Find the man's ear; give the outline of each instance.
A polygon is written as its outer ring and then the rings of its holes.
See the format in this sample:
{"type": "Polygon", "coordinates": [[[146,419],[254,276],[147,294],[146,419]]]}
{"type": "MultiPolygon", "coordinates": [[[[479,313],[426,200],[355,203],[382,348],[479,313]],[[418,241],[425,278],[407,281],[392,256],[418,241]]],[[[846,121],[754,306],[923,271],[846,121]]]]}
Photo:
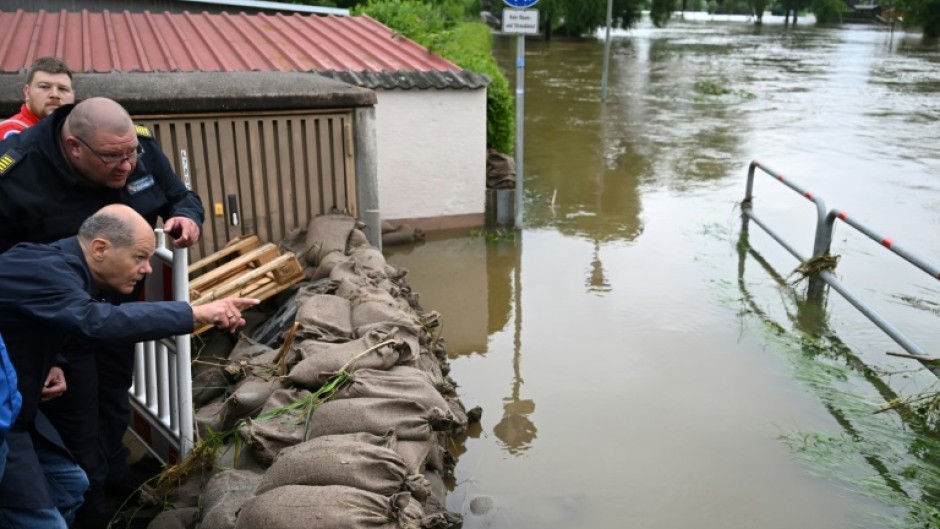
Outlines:
{"type": "Polygon", "coordinates": [[[91,254],[94,259],[99,262],[104,260],[106,256],[107,252],[111,245],[106,239],[100,238],[94,238],[91,243],[91,254]]]}
{"type": "Polygon", "coordinates": [[[23,91],[24,101],[28,98],[29,84],[24,84],[22,91],[23,91]]]}

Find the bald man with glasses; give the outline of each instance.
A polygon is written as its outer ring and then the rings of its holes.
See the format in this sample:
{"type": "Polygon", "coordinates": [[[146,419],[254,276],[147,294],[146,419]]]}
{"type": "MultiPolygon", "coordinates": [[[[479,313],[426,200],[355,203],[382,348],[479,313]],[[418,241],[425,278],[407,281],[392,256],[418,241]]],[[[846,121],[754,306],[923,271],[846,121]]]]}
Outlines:
{"type": "MultiPolygon", "coordinates": [[[[27,131],[0,142],[0,253],[21,242],[47,243],[75,235],[84,220],[108,204],[125,204],[139,213],[153,227],[160,218],[177,246],[188,247],[198,242],[205,211],[199,198],[184,186],[147,128],[135,126],[124,107],[107,98],[92,98],[73,105],[65,105],[27,131]]],[[[131,416],[127,393],[132,381],[133,359],[131,343],[103,343],[77,339],[67,348],[63,366],[69,367],[69,383],[63,395],[61,390],[62,370],[56,366],[50,371],[40,410],[49,418],[92,483],[79,516],[80,526],[103,526],[111,517],[115,503],[133,488],[126,462],[127,452],[122,440],[131,416]]],[[[112,297],[107,300],[117,304],[135,299],[133,295],[112,297]]]]}

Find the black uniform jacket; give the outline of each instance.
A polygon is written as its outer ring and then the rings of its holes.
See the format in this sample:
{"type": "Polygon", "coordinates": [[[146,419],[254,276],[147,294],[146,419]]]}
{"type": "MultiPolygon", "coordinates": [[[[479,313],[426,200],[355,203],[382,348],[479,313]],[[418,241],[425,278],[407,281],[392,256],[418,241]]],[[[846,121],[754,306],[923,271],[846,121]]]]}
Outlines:
{"type": "Polygon", "coordinates": [[[0,253],[19,242],[52,242],[76,234],[82,222],[106,204],[119,203],[128,205],[141,214],[153,227],[158,216],[165,220],[177,216],[189,217],[201,227],[204,219],[204,209],[198,196],[185,188],[148,130],[138,127],[138,140],[144,151],[123,188],[115,189],[91,184],[73,173],[60,150],[60,133],[63,122],[75,105],[66,105],[24,132],[0,142],[0,253]]]}
{"type": "Polygon", "coordinates": [[[45,491],[46,481],[32,451],[33,441],[61,445],[61,439],[37,411],[43,383],[54,358],[66,344],[70,335],[94,340],[134,342],[190,333],[193,329],[192,309],[187,302],[139,302],[117,305],[100,301],[101,294],[94,284],[77,239],[71,237],[51,244],[22,243],[0,255],[0,329],[19,380],[18,386],[23,398],[23,408],[8,437],[10,453],[0,486],[0,507],[34,508],[51,506],[45,491]]]}

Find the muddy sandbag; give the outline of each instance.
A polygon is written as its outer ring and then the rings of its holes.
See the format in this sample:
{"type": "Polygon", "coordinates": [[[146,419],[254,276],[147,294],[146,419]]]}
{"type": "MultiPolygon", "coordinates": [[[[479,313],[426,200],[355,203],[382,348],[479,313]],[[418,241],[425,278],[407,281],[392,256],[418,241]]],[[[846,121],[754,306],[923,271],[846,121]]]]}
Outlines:
{"type": "Polygon", "coordinates": [[[175,509],[161,512],[148,524],[147,529],[193,529],[198,519],[200,511],[199,507],[186,507],[188,508],[175,509]]]}
{"type": "Polygon", "coordinates": [[[358,247],[365,246],[370,244],[368,238],[362,230],[357,228],[352,231],[347,242],[347,253],[353,249],[358,247]]]}
{"type": "Polygon", "coordinates": [[[397,440],[393,449],[400,455],[406,466],[410,474],[421,473],[425,471],[436,441],[432,436],[427,439],[418,441],[409,441],[397,440]]]}
{"type": "Polygon", "coordinates": [[[515,185],[516,172],[514,159],[506,154],[498,152],[494,149],[487,149],[486,160],[486,187],[492,189],[498,189],[513,188],[515,185]]]}
{"type": "Polygon", "coordinates": [[[404,225],[402,225],[395,230],[382,234],[382,241],[383,247],[390,246],[398,246],[405,245],[424,240],[425,236],[423,230],[404,225]]]}
{"type": "Polygon", "coordinates": [[[445,382],[445,376],[442,370],[440,361],[430,353],[426,352],[422,352],[417,358],[414,367],[423,371],[433,380],[435,381],[435,386],[441,387],[439,386],[445,382]]]}
{"type": "Polygon", "coordinates": [[[312,280],[316,280],[329,277],[333,269],[338,265],[349,260],[349,257],[343,253],[338,251],[334,251],[327,254],[320,259],[315,271],[313,273],[311,277],[312,280]]]}
{"type": "Polygon", "coordinates": [[[283,450],[265,474],[256,492],[260,494],[272,489],[287,485],[303,485],[318,486],[343,485],[387,496],[406,490],[412,493],[413,497],[419,501],[424,501],[427,497],[429,484],[423,476],[416,474],[409,475],[405,463],[399,455],[391,449],[359,441],[354,441],[335,436],[326,436],[311,440],[283,450]]]}
{"type": "Polygon", "coordinates": [[[302,359],[292,367],[288,374],[288,380],[294,384],[313,389],[319,388],[330,375],[344,368],[350,372],[360,369],[387,369],[399,362],[400,355],[399,351],[401,342],[396,340],[395,335],[380,331],[375,331],[367,334],[359,339],[344,343],[328,343],[311,340],[304,340],[292,347],[292,356],[298,356],[302,359]],[[385,345],[378,345],[388,341],[392,342],[385,345]]]}
{"type": "Polygon", "coordinates": [[[230,381],[221,367],[214,367],[204,370],[192,378],[193,405],[196,407],[202,407],[218,397],[222,396],[229,387],[230,381]]]}
{"type": "Polygon", "coordinates": [[[203,514],[200,529],[231,529],[235,527],[237,513],[242,507],[245,502],[254,496],[254,491],[261,479],[261,474],[243,470],[228,470],[214,475],[209,481],[200,500],[200,506],[203,514]]]}
{"type": "Polygon", "coordinates": [[[350,251],[350,258],[359,264],[371,277],[388,277],[388,266],[384,256],[380,250],[373,246],[363,246],[350,251]]]}
{"type": "Polygon", "coordinates": [[[445,412],[437,408],[427,409],[422,405],[412,401],[402,399],[356,398],[329,401],[319,405],[311,416],[309,438],[315,438],[320,436],[358,432],[367,432],[380,436],[393,429],[399,442],[410,440],[425,440],[431,437],[433,431],[447,429],[451,424],[445,412]]]}
{"type": "MultiPolygon", "coordinates": [[[[286,410],[273,417],[260,420],[247,420],[245,425],[238,433],[250,448],[256,459],[265,465],[270,465],[283,449],[302,442],[305,430],[305,410],[301,408],[296,410],[286,410]]],[[[286,389],[275,390],[265,403],[259,416],[263,416],[309,396],[310,392],[300,388],[286,389]]]]}
{"type": "Polygon", "coordinates": [[[296,336],[303,338],[313,338],[321,341],[338,342],[347,341],[352,338],[351,309],[349,300],[338,296],[319,294],[307,295],[303,286],[298,293],[297,300],[297,321],[301,326],[296,336]]]}
{"type": "Polygon", "coordinates": [[[210,432],[220,432],[223,430],[222,409],[225,401],[219,400],[207,404],[197,409],[194,415],[195,425],[200,439],[205,439],[209,436],[210,432]]]}
{"type": "Polygon", "coordinates": [[[242,363],[253,366],[271,366],[276,360],[278,351],[277,350],[260,343],[250,338],[243,333],[229,355],[229,361],[234,364],[238,364],[242,363]]]}
{"type": "Polygon", "coordinates": [[[284,385],[275,377],[266,380],[256,376],[249,376],[235,386],[231,395],[224,401],[221,411],[221,419],[224,430],[232,427],[241,419],[253,416],[260,412],[264,404],[273,392],[284,385]]]}
{"type": "Polygon", "coordinates": [[[361,369],[351,374],[348,380],[334,395],[333,399],[362,398],[398,398],[410,400],[419,403],[427,409],[436,408],[446,411],[450,410],[449,403],[424,376],[416,376],[406,373],[367,369],[361,369]]]}
{"type": "Polygon", "coordinates": [[[307,252],[303,256],[309,264],[316,266],[321,258],[334,251],[345,252],[350,234],[356,226],[356,219],[350,216],[338,214],[326,214],[314,217],[307,226],[305,241],[307,252]]]}
{"type": "Polygon", "coordinates": [[[442,475],[439,471],[433,470],[426,470],[423,475],[428,484],[428,496],[423,500],[421,500],[426,513],[430,514],[447,512],[446,501],[447,488],[442,475]]]}
{"type": "Polygon", "coordinates": [[[456,397],[445,398],[451,418],[453,419],[453,423],[452,434],[459,435],[465,432],[469,424],[468,416],[465,408],[462,402],[456,397]]]}
{"type": "Polygon", "coordinates": [[[245,503],[238,517],[236,529],[410,529],[421,527],[442,527],[442,522],[432,518],[427,520],[421,505],[406,492],[396,494],[390,498],[370,492],[346,486],[318,486],[288,485],[264,493],[245,503]]]}

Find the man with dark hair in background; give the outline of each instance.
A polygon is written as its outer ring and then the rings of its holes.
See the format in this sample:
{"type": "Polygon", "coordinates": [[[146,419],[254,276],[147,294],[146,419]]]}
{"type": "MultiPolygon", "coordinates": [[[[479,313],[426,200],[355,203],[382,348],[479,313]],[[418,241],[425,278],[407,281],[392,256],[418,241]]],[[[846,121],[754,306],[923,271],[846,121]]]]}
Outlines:
{"type": "Polygon", "coordinates": [[[74,103],[75,97],[72,87],[72,73],[65,63],[56,57],[47,56],[36,59],[31,65],[28,71],[26,83],[23,88],[23,92],[25,101],[19,113],[14,115],[0,123],[0,139],[5,139],[13,135],[21,133],[25,129],[34,125],[63,105],[74,103]]]}

